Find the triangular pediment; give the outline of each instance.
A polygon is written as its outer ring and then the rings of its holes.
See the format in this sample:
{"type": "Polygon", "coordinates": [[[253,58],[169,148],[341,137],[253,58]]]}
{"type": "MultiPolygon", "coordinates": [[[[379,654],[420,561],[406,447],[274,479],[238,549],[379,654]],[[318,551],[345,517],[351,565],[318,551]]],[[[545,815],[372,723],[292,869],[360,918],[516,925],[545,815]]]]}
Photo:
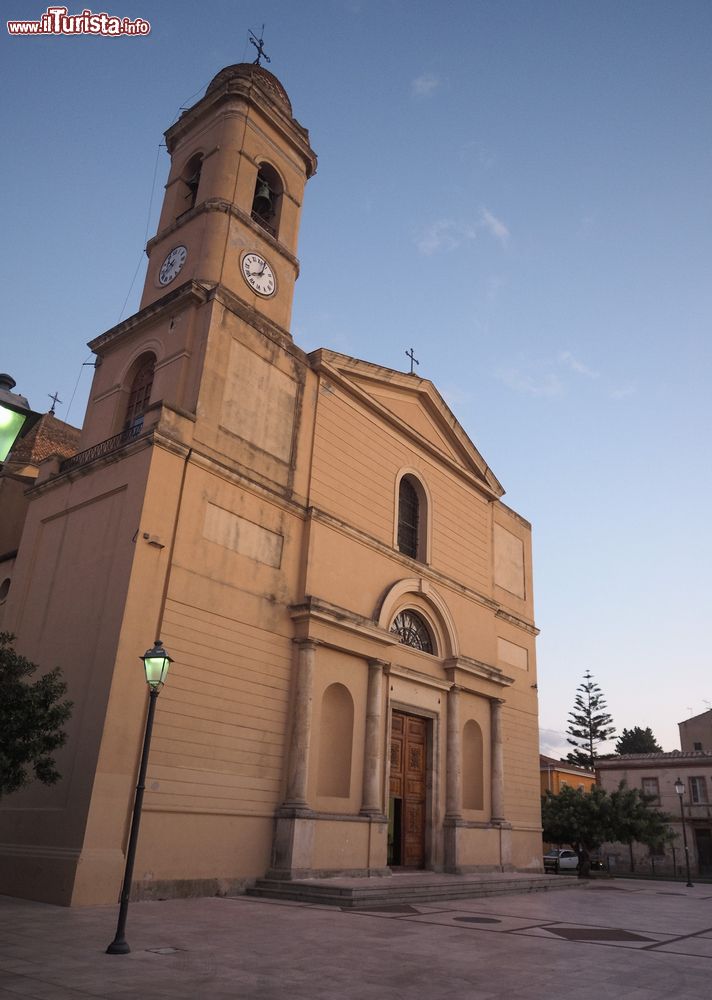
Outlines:
{"type": "Polygon", "coordinates": [[[389,369],[345,355],[322,349],[311,353],[310,359],[315,370],[341,384],[409,436],[417,440],[449,464],[454,465],[476,478],[485,489],[495,497],[502,497],[504,490],[433,384],[429,380],[389,369]]]}

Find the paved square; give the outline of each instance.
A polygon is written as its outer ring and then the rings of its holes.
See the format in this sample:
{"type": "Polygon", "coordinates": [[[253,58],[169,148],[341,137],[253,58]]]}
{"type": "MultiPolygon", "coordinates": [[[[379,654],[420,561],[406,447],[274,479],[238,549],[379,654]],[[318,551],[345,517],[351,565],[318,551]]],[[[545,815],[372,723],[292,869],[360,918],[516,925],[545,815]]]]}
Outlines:
{"type": "Polygon", "coordinates": [[[357,910],[237,897],[138,903],[130,907],[127,936],[133,950],[128,956],[107,956],[105,950],[114,933],[117,907],[96,907],[72,910],[0,897],[0,1000],[87,1000],[94,997],[115,1000],[228,1000],[259,1000],[332,998],[338,1000],[456,1000],[460,998],[526,1000],[670,1000],[700,1000],[709,996],[712,977],[712,896],[708,885],[684,891],[675,884],[615,880],[559,891],[357,910]]]}

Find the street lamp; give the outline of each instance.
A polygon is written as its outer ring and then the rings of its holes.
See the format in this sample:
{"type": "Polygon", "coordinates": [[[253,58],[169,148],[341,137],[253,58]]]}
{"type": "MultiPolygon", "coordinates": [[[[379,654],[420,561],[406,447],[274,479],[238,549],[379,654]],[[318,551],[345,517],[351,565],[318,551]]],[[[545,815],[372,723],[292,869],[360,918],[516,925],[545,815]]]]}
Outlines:
{"type": "Polygon", "coordinates": [[[687,887],[693,887],[690,876],[689,850],[687,840],[685,819],[683,805],[684,785],[681,779],[678,777],[674,784],[675,791],[679,797],[680,805],[682,826],[687,878],[687,887]]]}
{"type": "Polygon", "coordinates": [[[3,373],[0,377],[0,462],[4,462],[17,440],[28,432],[40,418],[40,414],[32,411],[26,398],[11,391],[17,385],[12,377],[3,373]]]}
{"type": "Polygon", "coordinates": [[[149,688],[149,704],[137,785],[136,789],[123,884],[121,893],[119,916],[115,938],[107,949],[107,954],[127,954],[131,950],[125,937],[125,930],[133,870],[138,836],[150,744],[157,697],[165,681],[169,666],[173,662],[160,640],[156,640],[153,648],[148,650],[140,659],[143,661],[147,683],[149,688]]]}

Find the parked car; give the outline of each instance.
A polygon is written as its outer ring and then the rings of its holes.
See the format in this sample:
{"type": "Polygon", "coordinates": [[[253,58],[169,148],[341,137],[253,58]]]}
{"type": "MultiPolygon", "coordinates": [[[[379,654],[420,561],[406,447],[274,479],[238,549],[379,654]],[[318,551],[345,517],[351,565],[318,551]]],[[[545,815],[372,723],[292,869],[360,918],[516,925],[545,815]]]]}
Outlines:
{"type": "Polygon", "coordinates": [[[567,870],[576,870],[579,865],[579,860],[577,852],[569,849],[556,849],[548,852],[543,858],[545,872],[557,872],[567,870]]]}

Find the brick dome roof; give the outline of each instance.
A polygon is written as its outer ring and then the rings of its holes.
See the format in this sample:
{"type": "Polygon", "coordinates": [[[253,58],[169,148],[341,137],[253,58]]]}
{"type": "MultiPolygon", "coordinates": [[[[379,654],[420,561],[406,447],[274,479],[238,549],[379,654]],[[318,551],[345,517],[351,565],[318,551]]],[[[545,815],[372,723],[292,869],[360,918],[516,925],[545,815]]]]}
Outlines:
{"type": "Polygon", "coordinates": [[[292,106],[286,91],[278,79],[270,72],[254,63],[240,63],[223,68],[213,79],[207,87],[206,95],[228,83],[232,79],[241,78],[258,83],[273,99],[276,103],[281,105],[291,118],[292,114],[292,106]]]}

